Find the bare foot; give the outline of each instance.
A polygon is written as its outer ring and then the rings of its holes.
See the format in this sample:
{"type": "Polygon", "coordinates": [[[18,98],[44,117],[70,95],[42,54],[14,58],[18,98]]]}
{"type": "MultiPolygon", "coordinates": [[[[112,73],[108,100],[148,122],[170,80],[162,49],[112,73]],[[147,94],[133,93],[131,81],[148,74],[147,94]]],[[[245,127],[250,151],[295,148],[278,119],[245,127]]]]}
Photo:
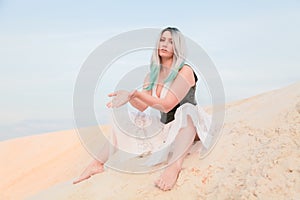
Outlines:
{"type": "Polygon", "coordinates": [[[164,191],[169,190],[171,190],[175,184],[177,180],[179,174],[181,170],[181,168],[176,162],[171,165],[167,167],[158,180],[155,181],[155,185],[159,188],[164,191]]]}
{"type": "Polygon", "coordinates": [[[103,164],[103,163],[95,159],[95,160],[92,161],[83,172],[77,180],[73,181],[73,184],[76,184],[82,181],[87,179],[96,174],[100,173],[104,171],[103,164]]]}

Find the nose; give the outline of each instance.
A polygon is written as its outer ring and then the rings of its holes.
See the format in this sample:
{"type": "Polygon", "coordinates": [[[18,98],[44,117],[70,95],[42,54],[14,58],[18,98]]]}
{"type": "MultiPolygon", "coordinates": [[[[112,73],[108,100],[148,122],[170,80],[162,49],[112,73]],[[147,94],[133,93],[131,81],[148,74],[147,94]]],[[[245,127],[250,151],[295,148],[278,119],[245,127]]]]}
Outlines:
{"type": "Polygon", "coordinates": [[[167,41],[165,41],[162,43],[162,47],[165,47],[166,49],[167,45],[167,41]]]}

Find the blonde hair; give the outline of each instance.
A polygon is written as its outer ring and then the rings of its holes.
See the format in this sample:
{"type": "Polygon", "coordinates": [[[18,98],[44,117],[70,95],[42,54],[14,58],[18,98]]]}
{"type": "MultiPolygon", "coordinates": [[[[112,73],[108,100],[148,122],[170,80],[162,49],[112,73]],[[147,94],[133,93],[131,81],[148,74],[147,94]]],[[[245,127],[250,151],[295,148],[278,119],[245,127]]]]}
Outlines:
{"type": "Polygon", "coordinates": [[[153,52],[151,59],[150,66],[150,80],[149,85],[144,89],[149,90],[150,90],[154,87],[155,83],[157,80],[159,72],[161,68],[161,64],[160,57],[158,53],[158,51],[160,39],[162,35],[165,31],[169,31],[172,35],[173,47],[174,54],[173,55],[173,61],[171,69],[172,69],[169,75],[165,80],[164,83],[170,82],[174,80],[174,79],[177,75],[179,70],[184,66],[185,62],[185,53],[186,53],[184,37],[178,29],[173,27],[167,27],[161,31],[157,41],[156,43],[156,47],[153,52]]]}

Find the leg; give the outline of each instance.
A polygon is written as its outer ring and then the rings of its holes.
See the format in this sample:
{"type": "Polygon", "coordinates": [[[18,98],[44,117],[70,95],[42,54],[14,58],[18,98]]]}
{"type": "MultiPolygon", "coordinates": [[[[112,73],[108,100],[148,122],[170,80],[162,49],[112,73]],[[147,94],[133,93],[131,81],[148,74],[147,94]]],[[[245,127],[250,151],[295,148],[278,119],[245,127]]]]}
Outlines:
{"type": "MultiPolygon", "coordinates": [[[[79,177],[74,181],[73,180],[73,184],[76,184],[87,179],[96,174],[100,173],[104,171],[104,166],[103,168],[104,163],[108,160],[108,157],[110,153],[110,143],[108,142],[106,142],[100,152],[98,156],[97,154],[97,159],[95,159],[90,163],[79,177]]],[[[114,137],[113,139],[113,143],[116,144],[115,139],[114,137]]]]}
{"type": "Polygon", "coordinates": [[[96,174],[100,173],[104,171],[103,166],[104,163],[103,163],[100,161],[96,159],[94,159],[87,167],[79,177],[80,178],[77,178],[74,182],[73,180],[73,184],[76,184],[87,179],[96,174]]]}
{"type": "Polygon", "coordinates": [[[160,177],[156,182],[155,180],[155,185],[164,191],[172,189],[176,182],[179,174],[181,170],[184,159],[186,156],[190,147],[195,139],[196,131],[192,121],[190,117],[188,115],[188,122],[187,127],[180,129],[180,130],[175,139],[174,143],[174,147],[173,154],[175,157],[171,158],[170,162],[171,164],[164,171],[160,177]],[[179,155],[181,155],[179,158],[175,156],[179,155]]]}

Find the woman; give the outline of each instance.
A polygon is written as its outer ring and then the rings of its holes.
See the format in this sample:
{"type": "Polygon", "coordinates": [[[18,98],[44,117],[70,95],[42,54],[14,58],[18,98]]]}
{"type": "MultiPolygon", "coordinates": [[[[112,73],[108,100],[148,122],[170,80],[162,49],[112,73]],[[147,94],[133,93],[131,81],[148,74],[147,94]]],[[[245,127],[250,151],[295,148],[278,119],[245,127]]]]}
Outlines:
{"type": "MultiPolygon", "coordinates": [[[[171,190],[175,184],[181,169],[183,161],[195,139],[200,139],[204,147],[208,147],[209,143],[208,130],[210,122],[205,112],[198,106],[196,106],[195,93],[197,78],[191,67],[185,64],[185,53],[184,38],[180,31],[176,28],[169,27],[162,30],[157,44],[157,48],[154,49],[151,61],[150,73],[145,78],[143,90],[139,91],[135,90],[131,93],[124,91],[118,91],[108,95],[114,99],[106,105],[110,108],[119,107],[128,102],[137,109],[142,112],[149,107],[159,110],[161,114],[160,120],[163,128],[159,136],[150,141],[155,147],[150,150],[160,152],[150,160],[150,164],[155,165],[159,163],[167,161],[169,164],[160,177],[155,181],[155,185],[162,190],[171,190]],[[179,155],[179,157],[173,156],[173,163],[167,158],[171,151],[173,155],[179,155]],[[156,138],[162,138],[160,141],[156,138]],[[168,151],[161,151],[163,149],[168,151]]],[[[101,154],[101,160],[93,160],[90,164],[78,179],[74,183],[80,182],[95,174],[102,172],[104,163],[108,160],[109,154],[108,147],[101,154]]],[[[120,136],[119,131],[115,127],[114,136],[117,144],[121,146],[127,143],[126,137],[120,136]]]]}

